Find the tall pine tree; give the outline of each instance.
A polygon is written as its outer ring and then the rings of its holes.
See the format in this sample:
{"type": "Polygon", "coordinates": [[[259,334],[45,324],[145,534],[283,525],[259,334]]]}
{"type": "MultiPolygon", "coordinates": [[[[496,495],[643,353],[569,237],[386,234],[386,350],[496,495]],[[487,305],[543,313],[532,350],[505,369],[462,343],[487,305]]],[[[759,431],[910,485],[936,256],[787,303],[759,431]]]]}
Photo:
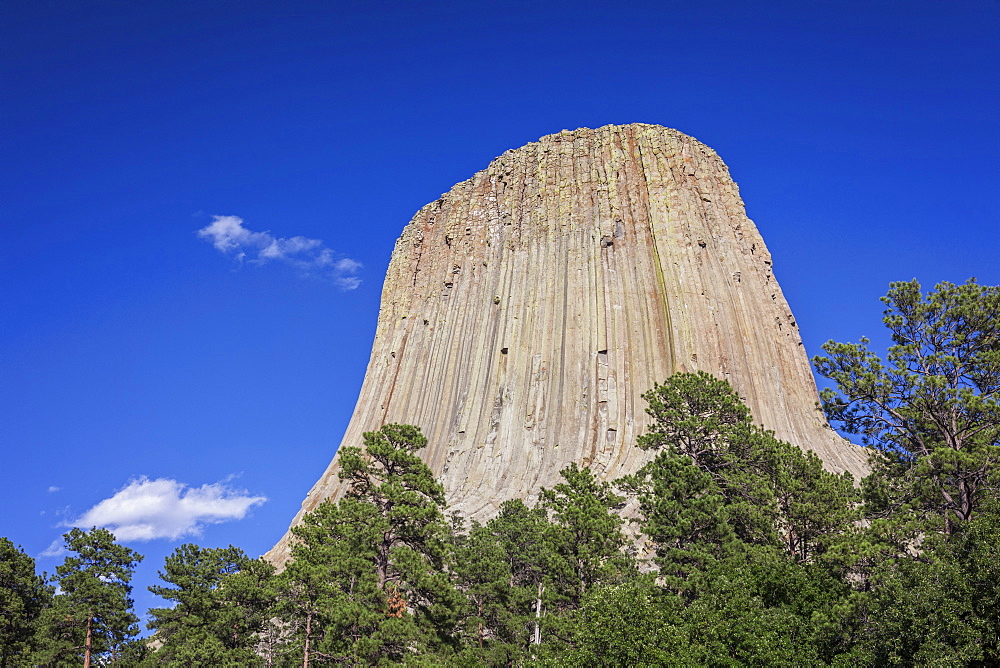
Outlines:
{"type": "Polygon", "coordinates": [[[4,668],[28,664],[34,636],[41,613],[51,602],[53,592],[51,587],[46,585],[43,577],[36,575],[34,560],[5,537],[0,539],[0,665],[4,668]]]}
{"type": "Polygon", "coordinates": [[[364,434],[364,447],[346,447],[340,452],[340,477],[349,486],[344,500],[324,503],[293,530],[292,562],[281,577],[282,615],[292,631],[304,667],[315,659],[331,661],[396,661],[417,651],[448,652],[457,618],[458,596],[446,572],[450,554],[443,488],[416,453],[428,444],[425,437],[413,426],[391,424],[364,434]]]}
{"type": "Polygon", "coordinates": [[[87,532],[75,527],[64,536],[66,548],[71,554],[57,569],[53,581],[59,586],[52,606],[46,610],[39,633],[40,648],[35,660],[42,665],[62,665],[71,658],[79,660],[88,668],[98,657],[103,661],[114,661],[138,633],[138,619],[132,611],[131,582],[135,566],[143,559],[140,554],[115,542],[113,534],[105,529],[95,527],[87,532]]]}

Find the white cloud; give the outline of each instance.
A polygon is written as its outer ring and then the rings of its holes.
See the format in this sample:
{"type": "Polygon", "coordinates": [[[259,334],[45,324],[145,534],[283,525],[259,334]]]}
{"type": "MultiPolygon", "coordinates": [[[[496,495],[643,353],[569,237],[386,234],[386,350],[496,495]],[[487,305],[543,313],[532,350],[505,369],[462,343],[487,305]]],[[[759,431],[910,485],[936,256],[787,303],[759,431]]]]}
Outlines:
{"type": "Polygon", "coordinates": [[[65,546],[65,542],[63,538],[54,539],[47,548],[38,555],[40,557],[57,557],[66,553],[65,546]]]}
{"type": "Polygon", "coordinates": [[[361,284],[361,280],[356,277],[343,277],[343,276],[334,279],[335,284],[342,289],[346,291],[354,290],[361,284]]]}
{"type": "Polygon", "coordinates": [[[141,477],[133,480],[111,497],[100,502],[67,525],[86,528],[98,526],[110,529],[120,541],[141,541],[161,538],[176,539],[186,536],[200,534],[204,526],[243,518],[249,509],[266,501],[264,496],[249,496],[246,491],[229,488],[223,483],[206,484],[194,489],[179,481],[163,478],[152,480],[141,477]]]}
{"type": "Polygon", "coordinates": [[[275,237],[269,231],[255,232],[245,227],[242,218],[235,216],[213,216],[213,222],[198,231],[198,236],[211,242],[216,249],[241,261],[263,264],[270,261],[281,261],[307,273],[319,270],[328,275],[338,287],[344,290],[354,290],[362,283],[357,274],[362,267],[361,262],[348,258],[336,259],[333,251],[325,246],[321,240],[297,236],[286,238],[275,237]]]}
{"type": "Polygon", "coordinates": [[[57,486],[50,486],[47,488],[47,492],[52,493],[57,492],[61,490],[61,488],[57,486]]]}
{"type": "Polygon", "coordinates": [[[361,263],[349,258],[344,258],[339,260],[335,263],[334,268],[345,273],[352,273],[357,271],[362,267],[361,263]]]}

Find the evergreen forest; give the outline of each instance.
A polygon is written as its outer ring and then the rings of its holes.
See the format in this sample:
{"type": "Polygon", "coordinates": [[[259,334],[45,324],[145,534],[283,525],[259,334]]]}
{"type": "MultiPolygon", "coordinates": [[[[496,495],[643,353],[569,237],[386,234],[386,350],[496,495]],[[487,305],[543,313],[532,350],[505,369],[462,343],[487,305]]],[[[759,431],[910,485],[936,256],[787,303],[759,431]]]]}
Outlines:
{"type": "Polygon", "coordinates": [[[74,529],[65,535],[68,556],[53,576],[36,574],[34,560],[7,538],[0,539],[0,666],[309,666],[313,665],[538,666],[983,666],[1000,662],[1000,288],[970,282],[940,284],[925,294],[915,281],[892,284],[883,300],[891,344],[883,355],[860,343],[828,342],[813,364],[831,386],[821,393],[821,407],[833,426],[867,445],[872,473],[861,480],[828,472],[806,444],[787,444],[758,424],[729,383],[702,372],[677,374],[645,393],[651,426],[635,445],[648,453],[647,463],[635,474],[611,482],[598,479],[586,466],[570,465],[558,485],[503,503],[497,515],[482,525],[448,511],[442,487],[419,456],[427,441],[415,425],[388,424],[338,453],[344,498],[324,502],[295,527],[290,560],[281,570],[238,549],[181,545],[167,558],[154,591],[166,604],[148,612],[150,636],[142,640],[131,599],[130,574],[142,556],[121,544],[104,528],[74,529]]]}

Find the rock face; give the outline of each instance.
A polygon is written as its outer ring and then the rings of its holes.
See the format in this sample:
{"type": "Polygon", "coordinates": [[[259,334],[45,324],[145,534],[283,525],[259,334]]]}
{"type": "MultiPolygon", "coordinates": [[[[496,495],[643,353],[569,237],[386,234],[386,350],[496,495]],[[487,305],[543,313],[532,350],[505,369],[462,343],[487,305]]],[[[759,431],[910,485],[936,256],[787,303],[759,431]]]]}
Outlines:
{"type": "MultiPolygon", "coordinates": [[[[772,260],[722,160],[708,147],[681,132],[654,125],[634,124],[561,132],[507,153],[415,214],[396,243],[385,281],[376,335],[364,383],[343,444],[360,444],[362,433],[392,421],[419,425],[431,443],[422,456],[444,483],[450,505],[468,517],[488,520],[506,498],[534,498],[539,487],[553,485],[568,462],[581,462],[608,480],[637,470],[647,456],[633,445],[649,423],[641,394],[677,371],[704,370],[730,381],[759,421],[783,439],[820,454],[830,471],[866,472],[864,452],[836,436],[816,409],[817,393],[795,321],[772,273],[772,260]]],[[[297,518],[340,492],[336,458],[309,493],[297,518]]],[[[287,535],[268,555],[279,562],[287,556],[287,535]]]]}

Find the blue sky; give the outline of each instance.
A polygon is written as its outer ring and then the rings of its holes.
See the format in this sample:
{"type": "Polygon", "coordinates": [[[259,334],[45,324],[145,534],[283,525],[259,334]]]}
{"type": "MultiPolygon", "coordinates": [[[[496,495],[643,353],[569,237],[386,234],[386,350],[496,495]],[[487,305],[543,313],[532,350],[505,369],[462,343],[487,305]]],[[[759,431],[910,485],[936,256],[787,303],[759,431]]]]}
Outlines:
{"type": "Polygon", "coordinates": [[[881,337],[879,298],[892,280],[1000,282],[1000,2],[993,0],[750,2],[524,2],[90,2],[15,0],[0,7],[0,150],[4,157],[0,189],[0,438],[5,460],[0,472],[0,530],[52,572],[62,556],[44,556],[72,521],[109,524],[147,557],[136,577],[137,608],[157,603],[146,591],[167,553],[184,541],[215,547],[234,543],[255,556],[273,545],[334,452],[351,414],[368,359],[384,272],[396,237],[415,211],[507,150],[565,128],[645,121],[677,128],[714,147],[727,163],[775,259],[776,273],[813,355],[828,338],[881,337]]]}

